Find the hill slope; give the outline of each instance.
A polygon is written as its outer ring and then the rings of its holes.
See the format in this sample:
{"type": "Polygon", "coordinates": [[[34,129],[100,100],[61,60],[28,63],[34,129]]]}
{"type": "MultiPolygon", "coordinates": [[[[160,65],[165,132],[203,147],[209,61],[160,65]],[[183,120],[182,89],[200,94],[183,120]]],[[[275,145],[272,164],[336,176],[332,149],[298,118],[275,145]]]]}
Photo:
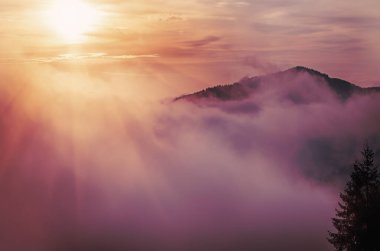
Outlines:
{"type": "Polygon", "coordinates": [[[183,95],[174,99],[175,101],[180,100],[196,101],[203,100],[223,101],[238,100],[243,100],[253,95],[261,86],[276,83],[276,84],[285,85],[296,82],[313,82],[320,83],[328,87],[330,91],[343,101],[344,101],[356,94],[363,95],[361,94],[380,93],[380,87],[363,88],[344,80],[330,77],[326,74],[320,72],[303,66],[298,66],[284,71],[262,76],[246,78],[232,84],[215,86],[190,94],[183,95]]]}

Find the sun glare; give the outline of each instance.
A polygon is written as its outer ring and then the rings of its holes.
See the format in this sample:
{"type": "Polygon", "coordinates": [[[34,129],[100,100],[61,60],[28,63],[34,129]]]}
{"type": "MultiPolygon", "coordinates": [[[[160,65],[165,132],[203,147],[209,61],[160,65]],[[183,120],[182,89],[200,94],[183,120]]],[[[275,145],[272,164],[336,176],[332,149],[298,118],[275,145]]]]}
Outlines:
{"type": "Polygon", "coordinates": [[[94,30],[96,25],[99,21],[101,16],[100,12],[93,6],[88,3],[84,1],[78,0],[55,0],[47,11],[47,21],[53,30],[67,43],[78,43],[83,41],[85,37],[85,34],[94,30]]]}

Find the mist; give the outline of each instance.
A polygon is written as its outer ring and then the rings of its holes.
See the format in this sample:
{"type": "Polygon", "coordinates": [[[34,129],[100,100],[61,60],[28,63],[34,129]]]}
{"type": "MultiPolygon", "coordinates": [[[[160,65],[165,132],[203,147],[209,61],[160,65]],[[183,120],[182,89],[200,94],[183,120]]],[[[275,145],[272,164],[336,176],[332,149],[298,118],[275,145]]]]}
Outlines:
{"type": "Polygon", "coordinates": [[[144,75],[140,68],[129,69],[128,74],[102,74],[90,69],[78,71],[58,65],[39,64],[1,70],[0,130],[0,192],[1,196],[0,211],[0,246],[2,250],[58,250],[109,250],[313,250],[331,250],[326,240],[327,230],[331,228],[330,219],[334,214],[339,192],[350,172],[350,167],[367,140],[379,154],[380,138],[378,109],[380,102],[379,95],[355,96],[343,102],[322,83],[305,74],[295,77],[295,81],[285,84],[274,78],[261,85],[250,98],[242,101],[219,102],[207,101],[196,104],[185,101],[171,102],[180,93],[174,74],[167,78],[150,74],[144,75]]]}

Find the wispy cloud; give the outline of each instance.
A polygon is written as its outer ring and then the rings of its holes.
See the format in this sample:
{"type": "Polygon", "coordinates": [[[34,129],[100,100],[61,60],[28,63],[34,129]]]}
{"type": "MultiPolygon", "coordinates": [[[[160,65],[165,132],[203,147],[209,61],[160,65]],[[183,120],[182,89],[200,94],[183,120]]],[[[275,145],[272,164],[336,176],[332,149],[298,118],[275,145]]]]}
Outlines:
{"type": "MultiPolygon", "coordinates": [[[[378,45],[380,18],[378,11],[380,2],[372,0],[365,0],[358,4],[354,0],[332,2],[328,0],[315,1],[277,0],[238,1],[228,0],[215,1],[207,0],[195,0],[187,3],[175,0],[145,1],[91,0],[89,2],[107,14],[104,22],[97,25],[96,29],[86,34],[86,51],[99,51],[109,53],[108,59],[132,59],[131,55],[153,55],[158,54],[162,57],[169,57],[174,67],[178,66],[175,61],[192,63],[208,61],[212,58],[215,62],[215,67],[221,66],[227,59],[239,59],[252,55],[258,56],[275,65],[286,67],[294,65],[307,65],[337,74],[342,77],[359,82],[364,81],[363,75],[371,75],[370,79],[380,79],[377,67],[380,63],[380,50],[378,45]],[[356,55],[354,60],[347,60],[350,50],[356,55]],[[354,39],[350,42],[344,41],[339,44],[339,37],[354,39]],[[353,41],[358,37],[363,41],[353,41]],[[356,64],[358,60],[366,63],[356,64]]],[[[46,1],[38,0],[29,1],[21,0],[16,3],[5,3],[0,6],[0,10],[4,18],[0,26],[1,41],[0,48],[4,48],[2,54],[2,58],[11,58],[15,55],[21,58],[27,53],[43,50],[48,51],[59,46],[60,41],[54,41],[46,31],[38,15],[47,5],[46,1]]],[[[33,59],[45,61],[75,60],[73,57],[54,56],[50,58],[37,56],[33,59]]],[[[107,58],[107,55],[84,55],[76,57],[76,60],[107,58]]],[[[65,54],[68,50],[63,49],[59,52],[55,52],[54,55],[65,54]]],[[[226,66],[220,68],[221,72],[226,66]]]]}
{"type": "Polygon", "coordinates": [[[0,63],[44,63],[63,62],[91,60],[103,59],[106,60],[130,60],[142,58],[158,58],[159,56],[158,54],[136,55],[124,54],[126,55],[110,55],[106,53],[100,52],[94,53],[87,53],[81,54],[73,53],[63,54],[51,57],[39,57],[27,59],[22,59],[22,60],[15,58],[0,58],[0,63]]]}
{"type": "Polygon", "coordinates": [[[184,44],[189,46],[192,47],[200,47],[205,46],[207,45],[218,41],[222,39],[221,38],[216,36],[208,36],[202,39],[189,41],[184,42],[184,44]]]}

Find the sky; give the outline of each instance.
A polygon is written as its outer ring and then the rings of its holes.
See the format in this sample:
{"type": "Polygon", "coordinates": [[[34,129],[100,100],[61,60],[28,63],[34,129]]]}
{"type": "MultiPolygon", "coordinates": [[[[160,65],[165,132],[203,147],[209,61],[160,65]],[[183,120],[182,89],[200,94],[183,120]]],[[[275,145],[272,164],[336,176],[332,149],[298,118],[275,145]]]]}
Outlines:
{"type": "Polygon", "coordinates": [[[367,141],[380,154],[379,95],[354,95],[344,102],[331,91],[324,80],[302,71],[287,71],[282,78],[273,75],[265,79],[247,100],[228,102],[207,102],[197,105],[184,101],[173,102],[173,98],[211,86],[239,81],[253,81],[246,76],[260,75],[302,65],[366,86],[379,84],[380,47],[378,42],[380,18],[378,1],[218,1],[201,0],[187,1],[165,0],[132,1],[110,0],[18,0],[0,2],[0,250],[21,251],[72,251],[177,250],[181,251],[266,250],[292,250],[329,251],[333,249],[326,240],[328,230],[332,230],[331,218],[338,203],[338,196],[363,145],[367,141]]]}
{"type": "Polygon", "coordinates": [[[379,2],[374,0],[356,1],[297,1],[293,0],[277,1],[214,1],[200,0],[185,2],[172,0],[126,1],[103,1],[99,0],[75,1],[54,1],[38,0],[26,1],[22,0],[8,1],[2,0],[0,4],[1,20],[0,32],[2,36],[0,60],[3,64],[38,63],[49,63],[80,59],[109,65],[116,64],[135,64],[131,61],[149,65],[152,71],[159,75],[163,67],[189,81],[179,88],[187,91],[191,88],[219,83],[229,83],[237,80],[246,75],[256,75],[285,69],[298,65],[304,65],[363,86],[376,85],[380,80],[378,69],[380,55],[379,42],[380,32],[379,2]],[[82,39],[73,39],[67,31],[63,36],[58,32],[65,25],[79,30],[82,39]],[[93,22],[85,15],[76,15],[90,10],[97,20],[93,22]],[[62,12],[56,10],[66,5],[62,12]],[[82,24],[86,19],[89,24],[82,24]]]}

